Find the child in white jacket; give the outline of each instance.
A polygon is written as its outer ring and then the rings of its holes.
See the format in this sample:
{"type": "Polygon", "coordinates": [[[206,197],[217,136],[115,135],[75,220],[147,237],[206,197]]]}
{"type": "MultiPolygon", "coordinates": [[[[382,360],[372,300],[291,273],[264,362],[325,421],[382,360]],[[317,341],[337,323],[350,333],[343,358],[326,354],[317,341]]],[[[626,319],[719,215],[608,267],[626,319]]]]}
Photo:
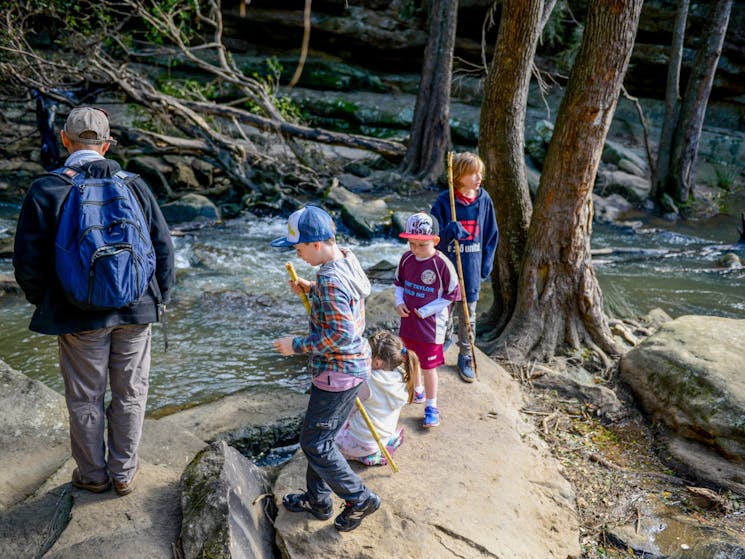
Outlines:
{"type": "MultiPolygon", "coordinates": [[[[413,400],[415,372],[419,369],[419,360],[415,353],[406,349],[398,336],[388,331],[378,331],[369,338],[372,354],[372,370],[367,380],[360,389],[359,396],[381,440],[386,442],[387,451],[392,454],[403,441],[404,433],[403,428],[398,428],[398,420],[402,407],[413,400]]],[[[349,460],[359,461],[367,465],[386,465],[387,461],[378,446],[364,419],[355,408],[337,435],[336,443],[343,455],[349,460]]]]}

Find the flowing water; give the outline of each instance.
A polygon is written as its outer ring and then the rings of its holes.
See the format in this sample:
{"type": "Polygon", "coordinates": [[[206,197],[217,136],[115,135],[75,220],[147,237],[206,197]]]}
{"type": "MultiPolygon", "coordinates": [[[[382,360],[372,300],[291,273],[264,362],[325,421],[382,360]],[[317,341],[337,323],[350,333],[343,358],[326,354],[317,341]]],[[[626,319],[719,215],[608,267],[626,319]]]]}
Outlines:
{"type": "MultiPolygon", "coordinates": [[[[245,216],[174,238],[177,254],[177,289],[168,314],[169,350],[163,351],[163,326],[154,326],[151,379],[148,407],[150,414],[161,414],[245,389],[260,388],[303,391],[308,387],[304,357],[281,357],[272,349],[272,340],[283,335],[308,331],[304,308],[288,288],[285,262],[292,260],[300,276],[312,278],[315,271],[289,252],[270,248],[267,241],[286,232],[284,220],[245,216]]],[[[710,314],[745,319],[745,269],[720,269],[715,262],[723,253],[735,250],[727,244],[736,240],[736,219],[726,217],[689,227],[678,226],[672,231],[651,222],[635,234],[622,227],[594,226],[592,249],[614,248],[613,253],[596,255],[594,262],[609,312],[620,316],[639,316],[658,306],[674,317],[686,314],[710,314]]],[[[55,337],[35,334],[26,329],[33,309],[21,296],[1,296],[0,360],[62,393],[63,388],[57,367],[55,337]]],[[[343,235],[339,244],[351,246],[365,268],[385,259],[395,264],[406,246],[396,239],[377,239],[364,243],[343,235]]],[[[0,205],[0,236],[9,234],[14,228],[18,208],[0,205]]],[[[12,273],[11,261],[0,259],[0,275],[12,273]]]]}

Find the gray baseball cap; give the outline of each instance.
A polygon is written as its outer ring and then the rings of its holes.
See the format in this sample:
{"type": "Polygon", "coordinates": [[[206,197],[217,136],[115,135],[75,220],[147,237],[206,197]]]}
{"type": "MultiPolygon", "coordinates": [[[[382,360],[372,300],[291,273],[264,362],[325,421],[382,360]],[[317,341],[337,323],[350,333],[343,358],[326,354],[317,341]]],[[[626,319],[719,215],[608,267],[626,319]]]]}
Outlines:
{"type": "Polygon", "coordinates": [[[99,145],[105,143],[117,144],[116,140],[110,136],[109,119],[108,114],[102,109],[91,107],[78,107],[71,110],[66,121],[64,129],[65,133],[73,142],[82,144],[93,145],[99,145]]]}

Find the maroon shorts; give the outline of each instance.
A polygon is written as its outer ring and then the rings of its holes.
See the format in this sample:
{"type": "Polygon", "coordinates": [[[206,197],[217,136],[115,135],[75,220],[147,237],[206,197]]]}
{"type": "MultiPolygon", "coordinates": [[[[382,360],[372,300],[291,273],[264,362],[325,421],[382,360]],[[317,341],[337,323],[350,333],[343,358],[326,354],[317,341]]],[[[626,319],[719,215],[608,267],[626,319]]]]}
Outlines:
{"type": "Polygon", "coordinates": [[[426,370],[438,367],[445,363],[443,348],[442,344],[429,343],[413,340],[409,338],[402,338],[404,345],[407,349],[415,352],[419,359],[422,369],[426,370]]]}

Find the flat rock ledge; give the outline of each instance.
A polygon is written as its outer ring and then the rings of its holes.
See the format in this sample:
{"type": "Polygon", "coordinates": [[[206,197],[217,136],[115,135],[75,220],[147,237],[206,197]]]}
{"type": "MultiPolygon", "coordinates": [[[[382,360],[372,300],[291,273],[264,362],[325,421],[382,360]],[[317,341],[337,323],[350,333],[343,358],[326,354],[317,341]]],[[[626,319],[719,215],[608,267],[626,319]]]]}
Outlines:
{"type": "MultiPolygon", "coordinates": [[[[26,489],[15,501],[3,503],[0,512],[0,556],[4,558],[38,557],[68,559],[94,557],[206,557],[198,546],[182,546],[182,538],[207,527],[198,515],[213,512],[226,523],[222,543],[213,543],[216,557],[251,557],[244,544],[251,517],[255,523],[275,509],[262,501],[268,498],[277,508],[273,549],[266,545],[266,533],[253,535],[262,543],[256,557],[431,558],[447,557],[554,558],[580,557],[579,530],[572,489],[530,422],[518,412],[523,404],[519,386],[503,369],[482,354],[477,355],[479,378],[473,385],[461,382],[453,365],[457,357],[452,349],[440,374],[441,426],[428,432],[421,428],[422,406],[405,406],[401,420],[406,430],[405,441],[394,457],[401,471],[394,474],[389,467],[354,466],[372,490],[380,494],[383,506],[354,532],[339,534],[331,525],[304,513],[289,513],[280,506],[283,493],[304,488],[305,458],[300,450],[276,475],[273,487],[262,497],[264,474],[222,441],[235,442],[237,432],[271,432],[274,425],[293,425],[304,412],[307,395],[282,392],[236,394],[156,420],[146,420],[141,449],[142,468],[134,493],[122,498],[111,492],[96,495],[72,488],[69,482],[74,464],[68,454],[59,467],[59,444],[48,449],[53,457],[39,462],[52,464],[23,482],[26,489]],[[186,479],[199,479],[199,489],[211,488],[200,503],[186,489],[186,479]]],[[[16,485],[27,456],[43,453],[44,441],[28,435],[13,441],[16,466],[0,470],[0,482],[5,487],[16,485]]],[[[13,371],[17,381],[35,387],[25,405],[32,406],[43,386],[13,371]]],[[[0,418],[13,413],[4,405],[0,418]]]]}

